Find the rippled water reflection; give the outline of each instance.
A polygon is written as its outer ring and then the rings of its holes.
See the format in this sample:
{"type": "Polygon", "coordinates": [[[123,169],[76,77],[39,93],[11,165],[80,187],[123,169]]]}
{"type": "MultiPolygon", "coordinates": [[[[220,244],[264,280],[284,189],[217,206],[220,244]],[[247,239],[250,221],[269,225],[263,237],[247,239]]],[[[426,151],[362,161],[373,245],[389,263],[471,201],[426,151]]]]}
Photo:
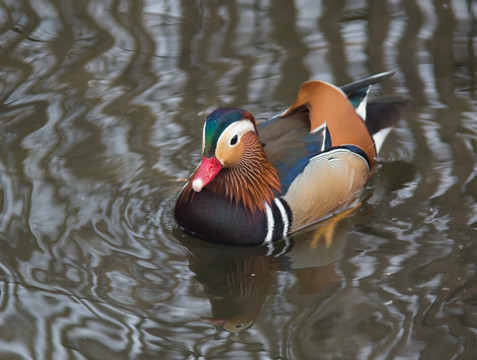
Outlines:
{"type": "Polygon", "coordinates": [[[315,1],[302,0],[273,2],[143,1],[31,1],[5,0],[0,5],[0,359],[284,358],[288,359],[375,358],[472,359],[477,357],[477,197],[476,4],[470,0],[442,1],[315,1]],[[244,106],[262,119],[283,110],[293,99],[300,83],[311,78],[342,84],[384,70],[396,71],[395,77],[374,91],[413,97],[417,108],[391,135],[360,206],[334,229],[326,224],[297,235],[268,254],[265,248],[233,249],[204,244],[180,232],[171,215],[178,189],[198,161],[203,118],[208,112],[221,105],[244,106]]]}

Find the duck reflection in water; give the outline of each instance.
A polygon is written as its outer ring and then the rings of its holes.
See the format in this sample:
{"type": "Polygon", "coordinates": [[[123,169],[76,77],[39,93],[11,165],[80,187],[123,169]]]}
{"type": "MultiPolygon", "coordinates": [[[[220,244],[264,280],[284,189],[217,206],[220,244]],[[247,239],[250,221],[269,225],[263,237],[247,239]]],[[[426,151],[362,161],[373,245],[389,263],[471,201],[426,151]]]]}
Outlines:
{"type": "Polygon", "coordinates": [[[347,234],[353,224],[352,218],[347,217],[353,209],[320,224],[311,231],[297,235],[300,239],[295,242],[294,237],[275,243],[275,248],[271,249],[264,246],[244,247],[230,247],[217,245],[190,238],[183,239],[182,243],[187,253],[190,270],[196,274],[196,278],[201,284],[211,304],[212,316],[199,318],[201,320],[232,333],[244,331],[253,325],[261,310],[262,305],[269,294],[274,272],[280,271],[291,271],[297,276],[299,293],[305,295],[319,292],[328,284],[334,283],[340,279],[335,266],[336,262],[342,258],[347,234]]]}

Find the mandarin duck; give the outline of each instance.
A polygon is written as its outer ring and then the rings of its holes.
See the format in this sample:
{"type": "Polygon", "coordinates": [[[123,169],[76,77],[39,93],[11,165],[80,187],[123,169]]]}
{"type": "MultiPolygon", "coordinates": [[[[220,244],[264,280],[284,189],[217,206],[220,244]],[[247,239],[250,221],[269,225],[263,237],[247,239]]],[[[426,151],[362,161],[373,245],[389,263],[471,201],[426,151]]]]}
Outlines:
{"type": "Polygon", "coordinates": [[[181,229],[199,238],[218,243],[249,245],[271,243],[316,222],[323,220],[352,207],[359,200],[359,196],[372,172],[378,152],[388,132],[413,102],[397,98],[384,98],[367,103],[367,96],[371,85],[391,76],[390,71],[363,79],[340,88],[323,81],[310,81],[303,83],[293,104],[282,113],[258,124],[251,113],[246,110],[231,107],[217,109],[207,116],[203,129],[202,150],[202,160],[183,188],[177,200],[174,215],[181,229]]]}

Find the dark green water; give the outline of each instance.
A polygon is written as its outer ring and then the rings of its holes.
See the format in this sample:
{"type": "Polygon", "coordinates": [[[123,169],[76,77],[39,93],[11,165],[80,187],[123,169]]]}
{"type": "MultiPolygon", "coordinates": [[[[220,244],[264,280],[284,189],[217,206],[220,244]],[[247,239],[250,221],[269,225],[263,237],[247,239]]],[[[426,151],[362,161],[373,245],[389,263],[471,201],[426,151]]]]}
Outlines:
{"type": "Polygon", "coordinates": [[[477,359],[477,4],[471,0],[267,1],[144,1],[4,0],[0,5],[0,359],[477,359]],[[395,77],[373,89],[373,94],[387,93],[413,98],[417,105],[389,137],[358,210],[340,222],[329,238],[320,225],[280,243],[271,255],[265,248],[237,249],[207,245],[180,232],[171,215],[179,189],[200,158],[202,124],[207,113],[222,105],[244,106],[260,119],[282,112],[293,101],[301,81],[320,79],[341,85],[381,71],[396,71],[395,77]]]}

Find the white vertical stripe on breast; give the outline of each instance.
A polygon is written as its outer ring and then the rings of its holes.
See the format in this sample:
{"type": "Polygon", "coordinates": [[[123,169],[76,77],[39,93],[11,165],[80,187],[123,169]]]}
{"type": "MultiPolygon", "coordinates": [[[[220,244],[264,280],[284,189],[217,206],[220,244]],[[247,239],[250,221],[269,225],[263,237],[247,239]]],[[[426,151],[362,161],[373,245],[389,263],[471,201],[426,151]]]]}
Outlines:
{"type": "Polygon", "coordinates": [[[276,198],[274,200],[276,205],[280,212],[282,218],[283,226],[283,237],[287,237],[286,236],[288,232],[289,225],[289,221],[286,210],[285,209],[280,199],[276,198]]]}
{"type": "Polygon", "coordinates": [[[265,203],[266,216],[267,220],[267,234],[265,238],[264,243],[270,243],[272,240],[273,232],[275,224],[274,225],[274,220],[272,211],[268,203],[265,203]]]}

